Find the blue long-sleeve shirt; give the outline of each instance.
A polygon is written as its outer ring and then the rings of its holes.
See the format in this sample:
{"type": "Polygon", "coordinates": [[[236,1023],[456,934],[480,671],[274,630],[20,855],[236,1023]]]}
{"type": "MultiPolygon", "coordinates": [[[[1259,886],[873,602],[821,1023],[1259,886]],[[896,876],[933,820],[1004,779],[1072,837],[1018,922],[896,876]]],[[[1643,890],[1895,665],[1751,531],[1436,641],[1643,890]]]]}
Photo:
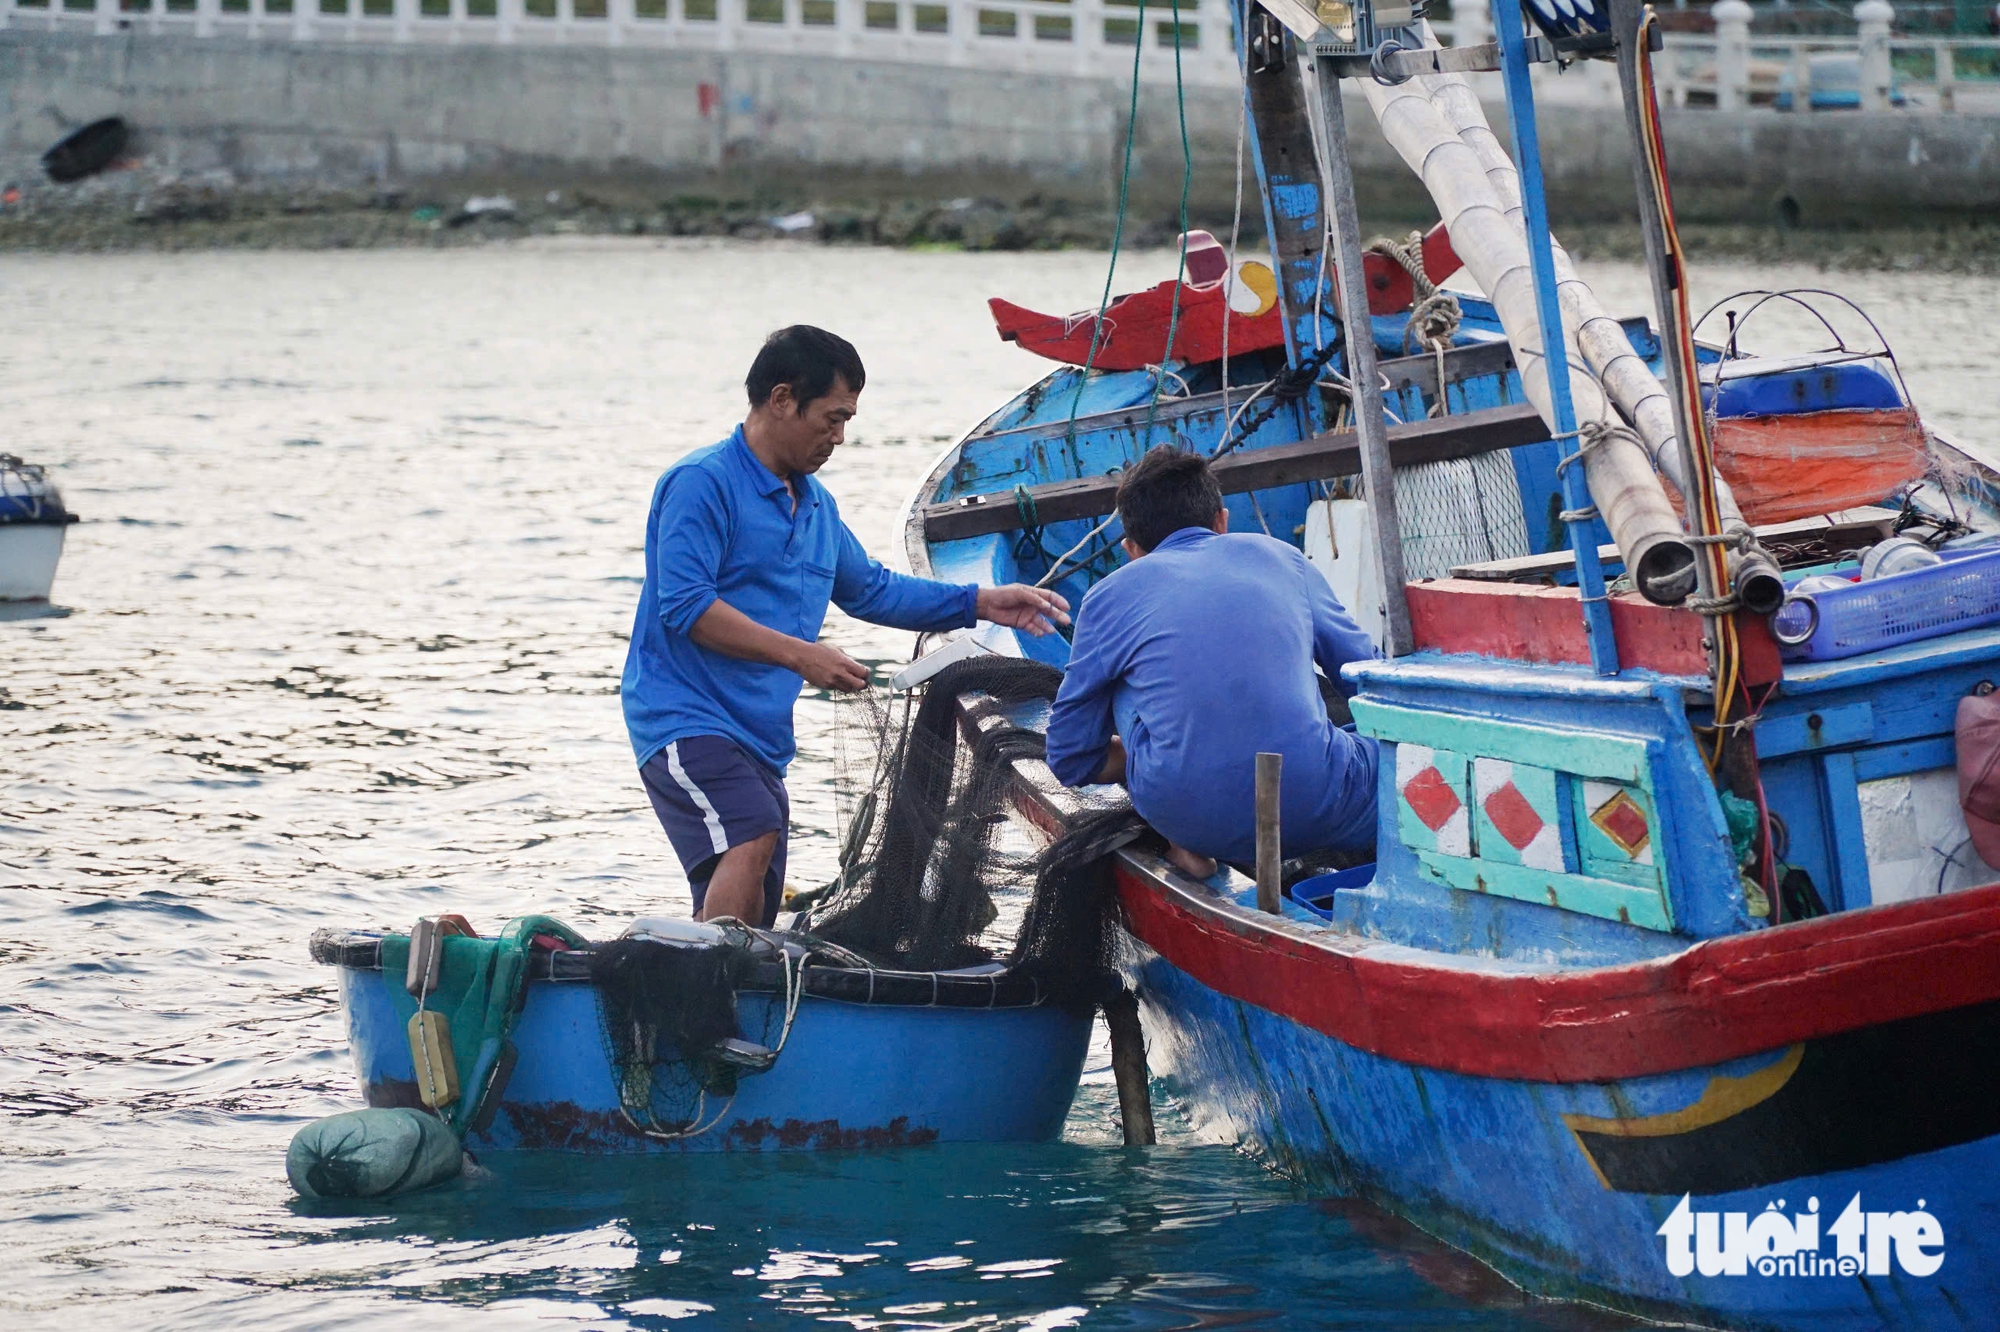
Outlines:
{"type": "Polygon", "coordinates": [[[662,474],[652,496],[645,544],[646,568],[622,682],[623,709],[635,755],[642,766],[670,742],[696,735],[720,735],[736,742],[781,777],[795,753],[793,710],[804,681],[783,667],[735,659],[697,645],[689,635],[696,621],[719,599],[768,629],[816,642],[830,601],[857,618],[897,628],[933,631],[974,624],[977,586],[947,584],[890,572],[872,559],[842,521],[832,495],[813,477],[795,474],[796,506],[784,480],[765,467],[747,445],[740,425],[727,439],[688,454],[662,474]]]}
{"type": "Polygon", "coordinates": [[[1299,551],[1270,537],[1185,528],[1094,585],[1079,607],[1070,662],[1047,728],[1047,760],[1056,777],[1071,787],[1090,783],[1101,769],[1114,732],[1124,739],[1127,787],[1139,814],[1174,843],[1205,855],[1244,864],[1254,860],[1255,754],[1282,753],[1281,823],[1284,854],[1373,844],[1377,745],[1331,724],[1312,668],[1316,664],[1337,683],[1341,665],[1375,656],[1373,645],[1299,551]]]}

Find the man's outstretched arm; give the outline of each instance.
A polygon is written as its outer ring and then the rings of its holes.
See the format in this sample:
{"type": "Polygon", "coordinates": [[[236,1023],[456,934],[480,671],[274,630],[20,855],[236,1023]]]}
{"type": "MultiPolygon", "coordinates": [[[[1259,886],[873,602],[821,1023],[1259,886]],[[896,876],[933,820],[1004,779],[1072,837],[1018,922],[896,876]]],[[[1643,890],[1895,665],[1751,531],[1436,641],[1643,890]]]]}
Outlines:
{"type": "Polygon", "coordinates": [[[844,524],[832,600],[846,613],[868,622],[915,631],[931,631],[967,626],[981,619],[1040,636],[1069,621],[1067,601],[1052,591],[1013,584],[997,587],[947,583],[895,573],[871,558],[844,524]]]}

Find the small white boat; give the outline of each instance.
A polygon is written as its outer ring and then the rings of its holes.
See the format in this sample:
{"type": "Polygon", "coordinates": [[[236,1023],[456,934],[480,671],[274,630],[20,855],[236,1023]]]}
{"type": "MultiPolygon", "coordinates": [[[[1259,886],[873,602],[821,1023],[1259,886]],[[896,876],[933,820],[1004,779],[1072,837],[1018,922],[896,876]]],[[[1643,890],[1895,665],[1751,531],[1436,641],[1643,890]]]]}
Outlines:
{"type": "Polygon", "coordinates": [[[0,452],[0,602],[46,601],[49,597],[69,525],[79,520],[65,507],[58,489],[48,480],[45,468],[0,452]]]}

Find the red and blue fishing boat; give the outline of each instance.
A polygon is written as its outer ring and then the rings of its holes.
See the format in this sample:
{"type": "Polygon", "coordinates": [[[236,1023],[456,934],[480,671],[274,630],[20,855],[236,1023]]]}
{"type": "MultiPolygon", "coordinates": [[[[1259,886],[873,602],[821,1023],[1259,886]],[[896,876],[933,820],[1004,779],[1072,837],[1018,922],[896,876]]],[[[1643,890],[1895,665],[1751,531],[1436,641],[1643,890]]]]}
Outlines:
{"type": "MultiPolygon", "coordinates": [[[[1160,442],[1211,454],[1235,528],[1297,542],[1383,648],[1382,660],[1349,668],[1351,725],[1382,743],[1374,863],[1294,872],[1262,889],[1242,872],[1194,881],[1141,842],[1113,856],[1124,979],[1138,995],[1153,1071],[1193,1119],[1316,1190],[1379,1203],[1542,1295],[1589,1301],[1649,1318],[1748,1328],[1993,1328],[2000,1300],[2000,873],[1978,855],[1962,804],[1961,710],[2000,683],[2000,560],[1993,471],[1925,426],[1886,346],[1845,337],[1804,354],[1749,351],[1768,301],[1808,302],[1839,325],[1837,302],[1804,293],[1736,298],[1726,341],[1699,341],[1685,290],[1650,75],[1651,19],[1637,4],[1494,6],[1496,43],[1440,50],[1411,6],[1261,3],[1237,8],[1239,46],[1281,338],[1220,339],[1226,312],[1258,319],[1238,256],[1185,274],[1165,320],[1134,304],[1112,370],[1096,364],[1090,313],[1052,327],[996,303],[1004,333],[1063,362],[945,453],[911,500],[905,545],[916,572],[960,580],[1045,582],[1076,600],[1119,562],[1114,473],[1160,442]],[[1527,67],[1556,56],[1618,62],[1657,306],[1653,319],[1608,317],[1549,234],[1527,67]],[[1377,244],[1415,279],[1404,310],[1372,310],[1347,160],[1345,86],[1356,90],[1433,194],[1465,281],[1443,293],[1416,239],[1377,244]],[[1505,152],[1462,75],[1502,74],[1514,142],[1505,152]]],[[[1045,767],[1016,763],[1021,808],[1051,823],[1059,800],[1045,767]]],[[[985,629],[981,646],[1063,666],[1067,644],[985,629]]]]}

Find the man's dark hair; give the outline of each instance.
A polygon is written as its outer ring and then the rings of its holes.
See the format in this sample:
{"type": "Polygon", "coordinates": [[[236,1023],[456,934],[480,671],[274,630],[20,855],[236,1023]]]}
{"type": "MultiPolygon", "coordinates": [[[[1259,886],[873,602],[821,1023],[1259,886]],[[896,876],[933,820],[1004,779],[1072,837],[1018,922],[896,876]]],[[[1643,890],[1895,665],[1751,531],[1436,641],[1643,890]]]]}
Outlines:
{"type": "Polygon", "coordinates": [[[1126,536],[1148,553],[1174,532],[1189,527],[1210,528],[1223,504],[1220,488],[1203,456],[1165,444],[1151,448],[1140,461],[1126,471],[1117,491],[1116,510],[1126,536]]]}
{"type": "Polygon", "coordinates": [[[788,385],[800,413],[813,401],[832,392],[836,379],[844,382],[849,390],[858,394],[865,386],[865,370],[857,351],[848,341],[822,328],[796,324],[771,333],[754,360],[745,382],[751,408],[765,406],[777,385],[788,385]]]}

